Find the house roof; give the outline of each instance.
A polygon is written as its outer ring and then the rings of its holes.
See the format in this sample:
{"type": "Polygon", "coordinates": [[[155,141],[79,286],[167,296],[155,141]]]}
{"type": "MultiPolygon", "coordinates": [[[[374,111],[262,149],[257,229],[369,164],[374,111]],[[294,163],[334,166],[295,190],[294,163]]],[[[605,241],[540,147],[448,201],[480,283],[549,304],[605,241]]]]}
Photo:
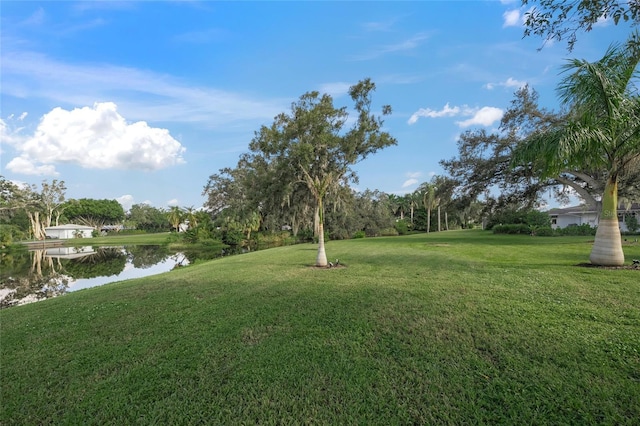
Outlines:
{"type": "MultiPolygon", "coordinates": [[[[580,205],[564,208],[555,208],[551,209],[546,213],[553,215],[561,214],[565,215],[572,214],[579,214],[594,213],[598,212],[591,207],[586,205],[580,205]]],[[[618,210],[619,212],[632,211],[640,211],[640,203],[632,203],[630,209],[620,208],[618,210]]]]}
{"type": "Polygon", "coordinates": [[[578,206],[573,206],[565,208],[554,208],[549,210],[547,214],[565,214],[563,215],[572,214],[577,214],[594,213],[597,211],[589,206],[585,205],[578,206]]]}
{"type": "Polygon", "coordinates": [[[46,227],[45,230],[92,230],[95,228],[88,226],[72,224],[66,224],[64,225],[46,227]]]}

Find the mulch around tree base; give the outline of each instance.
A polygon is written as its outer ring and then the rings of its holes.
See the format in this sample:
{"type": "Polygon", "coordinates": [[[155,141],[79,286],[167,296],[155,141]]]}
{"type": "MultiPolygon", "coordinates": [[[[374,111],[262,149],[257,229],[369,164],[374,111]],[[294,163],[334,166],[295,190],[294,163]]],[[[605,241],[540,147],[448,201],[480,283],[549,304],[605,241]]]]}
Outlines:
{"type": "Polygon", "coordinates": [[[640,271],[640,265],[633,265],[633,264],[618,266],[609,266],[595,265],[591,263],[581,263],[576,265],[576,266],[580,267],[595,268],[599,269],[620,270],[635,270],[640,271]]]}

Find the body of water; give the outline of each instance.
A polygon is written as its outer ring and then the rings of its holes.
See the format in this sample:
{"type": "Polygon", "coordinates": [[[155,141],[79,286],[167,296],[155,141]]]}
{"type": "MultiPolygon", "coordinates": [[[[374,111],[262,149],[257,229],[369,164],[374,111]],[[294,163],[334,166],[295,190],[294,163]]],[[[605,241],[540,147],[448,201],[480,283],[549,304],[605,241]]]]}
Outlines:
{"type": "Polygon", "coordinates": [[[64,247],[14,252],[2,255],[0,262],[0,309],[63,295],[70,292],[124,280],[143,277],[158,274],[172,270],[177,266],[184,266],[198,259],[209,259],[222,256],[222,252],[197,253],[171,252],[164,246],[152,246],[140,245],[121,247],[97,247],[93,246],[75,247],[64,247]]]}

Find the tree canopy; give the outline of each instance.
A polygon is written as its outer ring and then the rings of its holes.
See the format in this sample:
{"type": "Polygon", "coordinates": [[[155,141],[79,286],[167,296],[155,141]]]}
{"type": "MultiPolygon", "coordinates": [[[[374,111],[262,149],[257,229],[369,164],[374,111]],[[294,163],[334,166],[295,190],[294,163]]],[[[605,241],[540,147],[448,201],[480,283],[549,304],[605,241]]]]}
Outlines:
{"type": "MultiPolygon", "coordinates": [[[[535,35],[540,36],[545,40],[567,41],[568,51],[572,51],[580,31],[591,31],[599,20],[610,19],[617,25],[622,22],[628,22],[634,25],[640,24],[640,0],[566,0],[562,1],[552,0],[522,0],[522,6],[533,6],[525,15],[525,27],[524,32],[525,36],[535,35]]],[[[634,39],[637,44],[639,40],[637,37],[634,39]]]]}
{"type": "Polygon", "coordinates": [[[83,198],[70,200],[65,204],[64,214],[68,221],[95,227],[99,227],[103,225],[121,223],[125,218],[125,213],[123,207],[118,201],[105,199],[99,200],[95,199],[83,198]]]}

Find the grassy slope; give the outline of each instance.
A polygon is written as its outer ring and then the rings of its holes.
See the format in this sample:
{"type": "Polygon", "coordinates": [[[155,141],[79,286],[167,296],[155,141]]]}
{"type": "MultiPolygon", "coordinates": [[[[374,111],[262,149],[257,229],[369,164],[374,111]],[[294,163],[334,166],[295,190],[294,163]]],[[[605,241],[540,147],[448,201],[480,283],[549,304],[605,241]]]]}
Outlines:
{"type": "MultiPolygon", "coordinates": [[[[0,312],[2,399],[0,417],[1,424],[41,424],[51,422],[71,424],[267,423],[454,424],[466,423],[545,424],[633,424],[640,416],[640,272],[573,267],[586,260],[590,249],[589,238],[537,238],[493,235],[475,230],[427,235],[328,242],[327,254],[347,264],[346,268],[320,270],[309,266],[315,259],[314,245],[289,246],[216,260],[153,277],[118,283],[0,312]]],[[[627,259],[640,257],[640,245],[625,246],[627,259]]]]}

